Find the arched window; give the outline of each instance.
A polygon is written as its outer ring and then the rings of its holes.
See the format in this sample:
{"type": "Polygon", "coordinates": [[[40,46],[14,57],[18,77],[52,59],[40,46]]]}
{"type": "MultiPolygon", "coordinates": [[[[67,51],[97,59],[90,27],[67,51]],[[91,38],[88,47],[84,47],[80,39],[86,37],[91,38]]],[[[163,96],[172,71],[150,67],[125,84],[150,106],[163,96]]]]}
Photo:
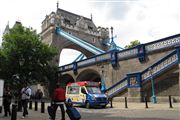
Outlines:
{"type": "Polygon", "coordinates": [[[92,43],[96,43],[96,39],[94,37],[92,40],[92,43]]]}

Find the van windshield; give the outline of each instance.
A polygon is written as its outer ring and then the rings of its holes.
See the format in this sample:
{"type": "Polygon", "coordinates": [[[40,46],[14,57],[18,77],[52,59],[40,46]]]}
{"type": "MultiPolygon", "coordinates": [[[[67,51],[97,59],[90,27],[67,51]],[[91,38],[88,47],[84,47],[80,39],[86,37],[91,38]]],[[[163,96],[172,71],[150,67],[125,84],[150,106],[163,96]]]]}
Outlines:
{"type": "Polygon", "coordinates": [[[101,92],[99,88],[100,87],[86,87],[88,92],[88,93],[93,94],[100,94],[101,92]]]}

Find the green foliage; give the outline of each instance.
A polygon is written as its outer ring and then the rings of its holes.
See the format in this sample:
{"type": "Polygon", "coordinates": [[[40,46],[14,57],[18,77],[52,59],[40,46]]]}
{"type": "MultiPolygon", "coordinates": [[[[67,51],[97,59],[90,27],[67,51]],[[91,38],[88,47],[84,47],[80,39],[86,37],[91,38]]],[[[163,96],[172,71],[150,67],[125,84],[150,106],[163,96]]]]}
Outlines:
{"type": "Polygon", "coordinates": [[[131,41],[130,44],[131,45],[126,45],[125,48],[132,48],[140,44],[141,44],[139,40],[133,40],[135,41],[131,41]]]}
{"type": "Polygon", "coordinates": [[[53,57],[57,54],[57,50],[54,48],[42,43],[38,34],[33,30],[29,28],[24,27],[19,23],[14,26],[9,32],[3,36],[3,40],[2,47],[0,51],[0,78],[5,79],[5,83],[6,82],[12,85],[16,84],[20,84],[26,82],[32,84],[30,83],[43,82],[47,82],[48,79],[52,79],[47,75],[51,74],[55,74],[57,68],[53,66],[50,66],[49,62],[51,61],[53,57]],[[17,80],[17,77],[12,77],[15,76],[15,75],[19,77],[17,80]]]}

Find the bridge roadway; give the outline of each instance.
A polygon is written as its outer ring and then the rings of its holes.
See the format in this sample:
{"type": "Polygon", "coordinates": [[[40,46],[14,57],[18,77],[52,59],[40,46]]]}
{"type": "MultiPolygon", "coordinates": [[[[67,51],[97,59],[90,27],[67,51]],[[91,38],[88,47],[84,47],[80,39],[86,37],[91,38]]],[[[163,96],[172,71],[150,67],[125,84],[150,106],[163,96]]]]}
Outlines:
{"type": "MultiPolygon", "coordinates": [[[[120,103],[114,102],[113,105],[113,109],[112,107],[111,109],[109,104],[106,109],[95,108],[93,109],[88,109],[80,107],[76,107],[80,112],[82,116],[82,120],[180,120],[180,103],[173,103],[173,108],[169,108],[169,104],[167,103],[161,103],[154,104],[150,103],[148,104],[149,108],[147,110],[145,107],[144,103],[128,103],[128,108],[126,108],[124,107],[124,103],[120,103]]],[[[46,113],[41,113],[40,110],[40,104],[39,107],[38,111],[34,111],[34,109],[30,110],[29,111],[29,115],[24,119],[27,120],[49,120],[49,117],[47,111],[44,112],[46,113]]],[[[0,116],[0,120],[10,120],[10,117],[3,117],[3,115],[1,112],[0,116]]],[[[56,120],[60,120],[61,119],[60,112],[59,108],[58,108],[56,120]]],[[[17,116],[17,120],[21,120],[21,118],[22,112],[18,112],[17,116]]],[[[66,115],[66,120],[70,120],[68,116],[66,115]]],[[[47,103],[46,106],[50,104],[48,103],[47,103]]]]}

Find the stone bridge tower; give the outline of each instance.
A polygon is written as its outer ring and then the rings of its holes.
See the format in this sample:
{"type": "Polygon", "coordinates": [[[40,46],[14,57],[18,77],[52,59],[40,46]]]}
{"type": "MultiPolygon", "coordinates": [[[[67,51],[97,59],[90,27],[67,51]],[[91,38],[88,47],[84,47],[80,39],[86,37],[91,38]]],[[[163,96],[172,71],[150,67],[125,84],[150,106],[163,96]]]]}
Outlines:
{"type": "Polygon", "coordinates": [[[77,37],[103,50],[107,50],[108,48],[107,46],[103,45],[103,41],[108,38],[109,38],[109,32],[108,28],[96,27],[92,20],[92,19],[87,18],[58,8],[56,12],[53,12],[46,16],[42,23],[42,29],[41,36],[42,42],[43,42],[52,46],[55,46],[58,50],[58,54],[54,59],[52,64],[59,65],[60,60],[60,56],[62,49],[67,48],[76,50],[82,53],[88,58],[92,56],[93,56],[93,54],[85,49],[77,45],[63,37],[55,33],[55,27],[60,27],[65,31],[72,35],[77,37]]]}

